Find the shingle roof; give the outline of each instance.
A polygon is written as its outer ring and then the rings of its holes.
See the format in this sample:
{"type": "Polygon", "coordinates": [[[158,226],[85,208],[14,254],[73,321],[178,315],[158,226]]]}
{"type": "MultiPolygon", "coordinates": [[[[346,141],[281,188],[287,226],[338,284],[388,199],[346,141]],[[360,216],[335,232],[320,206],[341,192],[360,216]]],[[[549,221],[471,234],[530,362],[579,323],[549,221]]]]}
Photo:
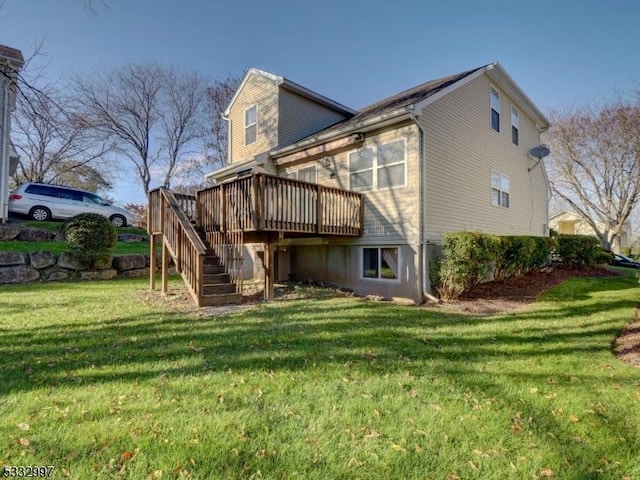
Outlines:
{"type": "Polygon", "coordinates": [[[479,70],[488,66],[484,65],[467,71],[433,80],[403,91],[367,106],[360,110],[353,116],[345,120],[341,121],[300,140],[296,143],[302,142],[308,138],[332,133],[330,131],[347,129],[351,126],[359,125],[372,118],[396,111],[419,102],[433,95],[479,70]]]}
{"type": "Polygon", "coordinates": [[[4,45],[0,45],[0,57],[3,57],[20,62],[22,64],[24,63],[24,59],[22,54],[20,50],[10,47],[4,45]]]}

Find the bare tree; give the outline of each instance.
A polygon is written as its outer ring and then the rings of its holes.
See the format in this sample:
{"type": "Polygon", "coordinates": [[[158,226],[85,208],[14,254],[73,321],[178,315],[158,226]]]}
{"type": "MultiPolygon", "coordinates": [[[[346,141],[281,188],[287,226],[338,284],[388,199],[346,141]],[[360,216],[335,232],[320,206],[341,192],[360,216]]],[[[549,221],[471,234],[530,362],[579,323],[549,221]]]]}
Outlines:
{"type": "Polygon", "coordinates": [[[165,78],[165,73],[161,67],[156,64],[132,64],[112,70],[103,70],[92,76],[76,80],[75,84],[78,102],[84,111],[85,118],[89,125],[106,140],[113,140],[116,145],[116,150],[133,164],[138,178],[146,194],[148,193],[152,177],[152,167],[159,157],[159,151],[152,151],[152,135],[159,119],[158,104],[165,78]]]}
{"type": "Polygon", "coordinates": [[[640,102],[618,100],[598,108],[583,108],[552,114],[551,119],[553,126],[546,135],[553,152],[547,164],[553,193],[587,221],[601,241],[603,248],[610,249],[618,241],[623,226],[628,220],[640,197],[640,102]]]}
{"type": "Polygon", "coordinates": [[[25,88],[17,98],[13,132],[14,143],[21,156],[14,178],[17,184],[25,181],[67,184],[94,191],[111,187],[110,182],[106,180],[104,171],[106,154],[110,151],[110,145],[95,138],[80,115],[72,111],[62,96],[60,91],[48,86],[39,88],[25,88]]]}
{"type": "Polygon", "coordinates": [[[185,165],[199,153],[201,142],[204,138],[206,130],[203,112],[203,100],[206,89],[206,85],[202,77],[194,72],[179,73],[174,70],[167,70],[159,106],[159,112],[163,141],[163,164],[164,174],[163,187],[169,188],[174,177],[180,173],[180,167],[185,165]]]}
{"type": "Polygon", "coordinates": [[[210,170],[221,167],[227,163],[228,153],[227,123],[223,118],[223,113],[229,104],[233,96],[239,85],[241,78],[236,76],[229,75],[223,80],[217,81],[206,90],[206,105],[209,125],[210,127],[207,144],[206,167],[210,170]]]}

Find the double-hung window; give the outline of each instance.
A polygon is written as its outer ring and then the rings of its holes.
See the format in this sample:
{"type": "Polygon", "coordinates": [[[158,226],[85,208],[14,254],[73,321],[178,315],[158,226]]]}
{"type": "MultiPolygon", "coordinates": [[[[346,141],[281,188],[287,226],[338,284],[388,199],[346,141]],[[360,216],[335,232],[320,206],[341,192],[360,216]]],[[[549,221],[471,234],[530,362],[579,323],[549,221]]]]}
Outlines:
{"type": "Polygon", "coordinates": [[[360,149],[349,154],[350,189],[358,191],[391,188],[406,185],[406,143],[404,139],[394,141],[360,149]]]}
{"type": "Polygon", "coordinates": [[[510,200],[510,182],[509,177],[493,170],[491,172],[491,204],[494,206],[509,208],[510,200]]]}
{"type": "Polygon", "coordinates": [[[316,167],[317,166],[313,165],[308,167],[302,168],[287,174],[287,177],[298,180],[312,183],[316,183],[317,175],[316,171],[316,167]]]}
{"type": "Polygon", "coordinates": [[[257,131],[258,111],[257,104],[253,104],[246,109],[244,113],[245,129],[245,145],[249,145],[255,143],[257,140],[257,131]]]}
{"type": "Polygon", "coordinates": [[[491,121],[491,128],[497,132],[500,132],[500,95],[498,91],[494,88],[490,86],[490,99],[491,121]]]}
{"type": "Polygon", "coordinates": [[[519,143],[519,113],[516,108],[512,106],[511,109],[511,129],[512,143],[517,146],[519,143]]]}
{"type": "Polygon", "coordinates": [[[367,279],[396,280],[399,278],[399,249],[396,247],[366,247],[362,249],[362,278],[367,279]]]}

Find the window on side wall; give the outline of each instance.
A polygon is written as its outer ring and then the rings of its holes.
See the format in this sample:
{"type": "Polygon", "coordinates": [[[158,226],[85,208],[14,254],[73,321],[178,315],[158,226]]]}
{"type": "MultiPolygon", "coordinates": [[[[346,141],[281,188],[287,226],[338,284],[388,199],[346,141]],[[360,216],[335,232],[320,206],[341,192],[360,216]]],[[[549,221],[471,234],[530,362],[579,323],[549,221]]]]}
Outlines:
{"type": "Polygon", "coordinates": [[[317,183],[316,165],[311,166],[307,167],[291,172],[286,175],[288,179],[289,178],[312,183],[317,183]]]}
{"type": "Polygon", "coordinates": [[[504,175],[492,169],[491,174],[491,203],[493,206],[509,208],[510,202],[510,181],[508,176],[504,175]]]}
{"type": "Polygon", "coordinates": [[[396,280],[399,278],[399,249],[396,247],[366,247],[362,249],[362,279],[396,280]]]}
{"type": "Polygon", "coordinates": [[[394,141],[365,148],[349,154],[350,188],[357,191],[361,191],[399,187],[406,185],[406,143],[404,139],[394,141]]]}
{"type": "Polygon", "coordinates": [[[519,113],[516,108],[512,106],[511,109],[511,125],[512,125],[511,129],[512,143],[517,146],[519,143],[519,113]]]}
{"type": "Polygon", "coordinates": [[[491,128],[497,132],[500,132],[500,96],[498,91],[494,88],[490,86],[490,96],[491,118],[491,128]]]}
{"type": "Polygon", "coordinates": [[[245,111],[245,145],[249,145],[255,143],[257,140],[257,126],[258,114],[257,103],[248,107],[245,111]]]}
{"type": "Polygon", "coordinates": [[[372,190],[374,183],[373,152],[373,148],[365,148],[349,154],[350,185],[352,190],[372,190]]]}

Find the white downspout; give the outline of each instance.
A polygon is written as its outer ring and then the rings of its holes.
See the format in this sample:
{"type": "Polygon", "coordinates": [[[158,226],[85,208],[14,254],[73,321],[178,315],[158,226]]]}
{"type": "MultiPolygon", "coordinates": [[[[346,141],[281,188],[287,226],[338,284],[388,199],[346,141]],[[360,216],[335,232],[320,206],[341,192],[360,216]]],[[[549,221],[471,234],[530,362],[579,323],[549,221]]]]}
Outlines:
{"type": "Polygon", "coordinates": [[[431,287],[429,273],[429,261],[427,251],[427,243],[425,238],[426,216],[426,192],[427,188],[426,175],[426,137],[425,132],[418,119],[419,113],[416,114],[415,109],[411,111],[411,117],[417,126],[420,132],[419,178],[419,263],[420,267],[419,278],[421,292],[423,297],[437,303],[439,299],[431,294],[431,287]]]}

